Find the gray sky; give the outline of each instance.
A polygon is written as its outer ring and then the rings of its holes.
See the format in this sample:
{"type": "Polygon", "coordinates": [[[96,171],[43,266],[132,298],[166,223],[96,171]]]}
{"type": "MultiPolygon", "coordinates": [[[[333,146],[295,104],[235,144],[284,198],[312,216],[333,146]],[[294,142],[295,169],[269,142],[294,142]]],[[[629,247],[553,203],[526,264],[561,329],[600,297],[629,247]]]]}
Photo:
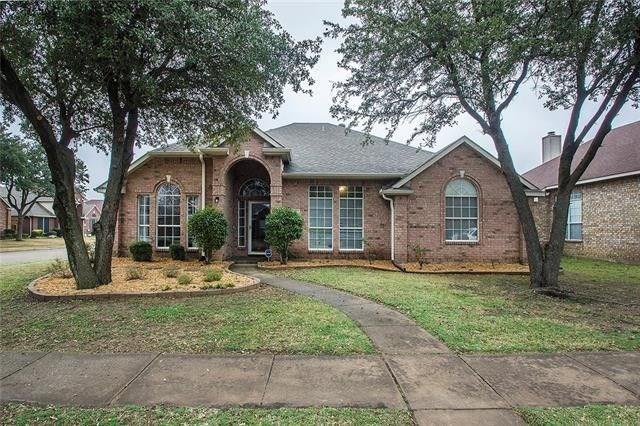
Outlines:
{"type": "MultiPolygon", "coordinates": [[[[546,111],[534,93],[524,88],[504,115],[504,131],[511,142],[510,147],[516,167],[522,173],[541,163],[540,138],[549,131],[564,132],[568,116],[566,111],[546,111]]],[[[321,57],[312,74],[316,82],[312,96],[293,93],[290,89],[285,92],[285,100],[276,119],[266,116],[258,120],[259,127],[265,130],[295,122],[335,122],[329,113],[332,97],[332,83],[345,78],[345,72],[337,68],[338,55],[334,52],[339,43],[335,40],[324,40],[321,57]]],[[[270,1],[268,7],[276,16],[285,29],[291,33],[296,39],[311,38],[321,35],[324,29],[323,20],[342,21],[341,10],[343,3],[339,1],[283,1],[270,1]]],[[[492,143],[488,137],[483,135],[477,123],[470,116],[461,116],[458,123],[442,130],[438,135],[436,144],[432,149],[440,149],[463,135],[467,136],[495,154],[492,143]]],[[[106,179],[108,171],[108,158],[89,147],[81,147],[78,154],[87,164],[90,175],[90,187],[95,187],[106,179]]],[[[614,127],[640,119],[638,111],[627,105],[614,122],[614,127]]],[[[408,137],[413,127],[410,123],[398,130],[393,139],[403,143],[408,137]]],[[[374,133],[382,137],[387,133],[381,126],[374,133]]],[[[136,158],[151,148],[137,149],[136,158]]],[[[100,194],[90,191],[88,196],[101,198],[100,194]]],[[[585,108],[585,114],[594,110],[591,108],[585,108]]]]}

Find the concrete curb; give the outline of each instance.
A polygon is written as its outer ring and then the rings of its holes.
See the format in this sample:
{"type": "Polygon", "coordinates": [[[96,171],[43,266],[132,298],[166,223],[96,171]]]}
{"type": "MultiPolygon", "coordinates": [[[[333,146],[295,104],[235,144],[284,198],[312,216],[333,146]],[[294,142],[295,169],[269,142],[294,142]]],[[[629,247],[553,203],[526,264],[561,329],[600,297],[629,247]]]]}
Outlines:
{"type": "Polygon", "coordinates": [[[63,295],[57,295],[39,292],[36,288],[37,283],[42,279],[48,277],[50,274],[39,277],[29,283],[28,287],[29,295],[36,300],[43,301],[87,300],[124,299],[128,298],[143,297],[185,298],[186,297],[221,295],[245,292],[259,288],[261,284],[261,279],[238,273],[225,268],[226,271],[232,274],[245,276],[253,280],[252,284],[246,286],[229,288],[186,291],[171,291],[116,293],[81,294],[63,295]]]}

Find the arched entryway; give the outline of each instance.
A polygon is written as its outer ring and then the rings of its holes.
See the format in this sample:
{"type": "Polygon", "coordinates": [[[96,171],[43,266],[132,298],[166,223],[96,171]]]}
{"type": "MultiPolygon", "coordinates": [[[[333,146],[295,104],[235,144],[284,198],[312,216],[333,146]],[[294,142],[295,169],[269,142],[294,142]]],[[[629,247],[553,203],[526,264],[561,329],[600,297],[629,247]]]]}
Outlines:
{"type": "Polygon", "coordinates": [[[265,227],[266,219],[271,207],[270,177],[266,168],[258,161],[251,159],[242,159],[231,166],[227,173],[227,199],[233,201],[227,205],[227,215],[232,225],[232,231],[229,243],[229,256],[263,255],[267,247],[265,240],[265,227]]]}

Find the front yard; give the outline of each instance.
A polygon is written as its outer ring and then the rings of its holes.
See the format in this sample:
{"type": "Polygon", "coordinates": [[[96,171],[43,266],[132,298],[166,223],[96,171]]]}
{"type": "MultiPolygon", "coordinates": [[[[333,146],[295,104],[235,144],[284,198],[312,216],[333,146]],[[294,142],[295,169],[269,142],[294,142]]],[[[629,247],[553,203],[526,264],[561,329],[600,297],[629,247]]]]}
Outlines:
{"type": "Polygon", "coordinates": [[[564,300],[533,294],[528,287],[528,277],[508,275],[459,275],[429,276],[353,268],[323,268],[279,271],[278,273],[293,278],[333,286],[389,305],[408,315],[454,350],[465,353],[482,352],[504,353],[525,352],[606,350],[640,350],[640,266],[568,258],[562,263],[565,271],[560,280],[577,291],[577,297],[564,300]]]}
{"type": "Polygon", "coordinates": [[[26,294],[26,284],[46,270],[48,263],[26,264],[0,266],[0,311],[2,315],[2,327],[0,331],[0,347],[6,351],[23,351],[142,352],[158,351],[197,353],[252,352],[319,354],[357,354],[374,352],[370,341],[350,319],[340,312],[319,302],[272,288],[262,288],[244,293],[176,299],[138,298],[119,300],[48,302],[39,302],[29,299],[26,294]]]}
{"type": "Polygon", "coordinates": [[[61,248],[65,246],[64,239],[60,237],[54,237],[52,238],[46,237],[40,238],[25,238],[21,241],[17,241],[14,239],[0,239],[0,253],[5,252],[32,250],[42,249],[61,248]]]}

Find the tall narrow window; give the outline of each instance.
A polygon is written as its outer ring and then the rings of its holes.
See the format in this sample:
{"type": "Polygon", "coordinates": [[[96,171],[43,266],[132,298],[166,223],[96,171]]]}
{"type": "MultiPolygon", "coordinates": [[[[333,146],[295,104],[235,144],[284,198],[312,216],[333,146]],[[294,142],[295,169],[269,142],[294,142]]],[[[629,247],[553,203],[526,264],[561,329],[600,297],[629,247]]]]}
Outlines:
{"type": "Polygon", "coordinates": [[[138,231],[138,240],[143,241],[150,241],[150,224],[149,220],[150,214],[150,197],[148,194],[138,195],[138,213],[137,217],[138,231]]]}
{"type": "Polygon", "coordinates": [[[581,241],[582,239],[582,194],[578,191],[572,191],[570,198],[566,234],[566,240],[581,241]]]}
{"type": "Polygon", "coordinates": [[[309,250],[332,250],[332,229],[333,225],[332,218],[332,213],[333,201],[332,188],[328,186],[309,186],[309,250]]]}
{"type": "Polygon", "coordinates": [[[237,239],[238,243],[238,247],[246,247],[246,200],[238,200],[238,222],[237,226],[238,234],[237,239]]]}
{"type": "Polygon", "coordinates": [[[363,250],[363,189],[359,186],[342,186],[340,189],[340,250],[363,250]]]}
{"type": "Polygon", "coordinates": [[[447,186],[445,190],[445,237],[446,241],[478,241],[478,201],[476,188],[468,179],[453,179],[447,186]]]}
{"type": "Polygon", "coordinates": [[[187,226],[185,227],[187,234],[187,248],[197,248],[194,239],[189,235],[188,230],[188,223],[189,219],[199,208],[199,195],[187,195],[187,226]]]}
{"type": "Polygon", "coordinates": [[[176,185],[167,183],[161,186],[158,190],[157,197],[157,248],[168,248],[172,243],[180,244],[180,190],[176,185]]]}

